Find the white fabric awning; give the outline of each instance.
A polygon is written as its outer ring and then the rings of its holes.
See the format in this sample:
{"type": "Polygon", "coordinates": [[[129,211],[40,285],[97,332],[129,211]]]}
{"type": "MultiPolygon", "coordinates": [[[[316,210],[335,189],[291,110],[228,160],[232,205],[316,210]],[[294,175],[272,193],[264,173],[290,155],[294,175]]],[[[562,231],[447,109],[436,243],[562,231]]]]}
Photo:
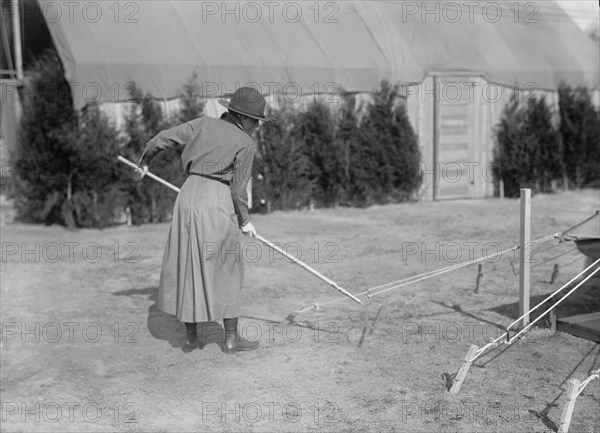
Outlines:
{"type": "Polygon", "coordinates": [[[181,87],[195,71],[204,96],[208,98],[231,94],[238,86],[253,85],[264,93],[309,94],[313,93],[368,92],[378,89],[382,78],[397,83],[420,82],[429,71],[482,71],[489,81],[509,86],[533,83],[540,89],[556,89],[562,79],[574,86],[599,87],[599,48],[552,1],[543,3],[555,6],[550,11],[515,10],[514,2],[484,2],[468,8],[461,2],[371,1],[271,2],[158,1],[154,0],[108,2],[98,1],[62,2],[38,0],[72,87],[75,108],[80,108],[89,102],[119,102],[127,99],[130,82],[159,99],[178,98],[181,87]]]}

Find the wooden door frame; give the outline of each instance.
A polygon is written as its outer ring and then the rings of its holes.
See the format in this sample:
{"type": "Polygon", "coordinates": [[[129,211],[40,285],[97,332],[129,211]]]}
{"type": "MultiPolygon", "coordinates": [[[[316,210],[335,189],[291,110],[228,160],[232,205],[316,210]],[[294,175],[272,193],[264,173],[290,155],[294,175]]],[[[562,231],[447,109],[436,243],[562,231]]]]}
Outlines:
{"type": "Polygon", "coordinates": [[[480,71],[430,71],[429,75],[432,77],[433,83],[433,121],[433,186],[432,190],[433,194],[433,201],[438,201],[439,187],[437,180],[439,175],[441,180],[440,166],[438,168],[439,158],[439,134],[438,130],[439,124],[438,114],[439,110],[438,103],[438,83],[440,78],[445,77],[478,77],[489,82],[487,73],[480,71]]]}

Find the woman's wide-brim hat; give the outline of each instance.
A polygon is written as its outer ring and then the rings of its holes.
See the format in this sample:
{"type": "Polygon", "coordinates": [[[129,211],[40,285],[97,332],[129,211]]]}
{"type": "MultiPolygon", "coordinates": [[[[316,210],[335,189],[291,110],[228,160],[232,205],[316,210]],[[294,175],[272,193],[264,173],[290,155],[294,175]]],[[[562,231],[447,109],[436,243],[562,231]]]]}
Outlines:
{"type": "Polygon", "coordinates": [[[271,121],[264,114],[266,102],[264,97],[255,88],[249,87],[242,87],[235,91],[230,101],[221,100],[217,101],[223,106],[229,110],[249,117],[258,120],[271,121]]]}

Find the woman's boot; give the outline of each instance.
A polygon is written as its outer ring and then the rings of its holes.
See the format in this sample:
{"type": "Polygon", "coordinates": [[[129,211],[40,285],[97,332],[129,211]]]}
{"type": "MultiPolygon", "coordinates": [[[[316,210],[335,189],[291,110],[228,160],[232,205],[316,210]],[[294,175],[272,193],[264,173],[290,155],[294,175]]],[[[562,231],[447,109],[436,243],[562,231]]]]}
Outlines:
{"type": "Polygon", "coordinates": [[[225,353],[229,353],[239,351],[249,351],[257,349],[259,346],[259,342],[252,342],[245,339],[238,335],[238,318],[224,318],[225,338],[224,349],[225,353]]]}
{"type": "Polygon", "coordinates": [[[197,348],[200,344],[197,334],[197,328],[196,323],[191,323],[185,322],[186,332],[186,342],[182,349],[183,353],[188,353],[192,351],[197,348]]]}

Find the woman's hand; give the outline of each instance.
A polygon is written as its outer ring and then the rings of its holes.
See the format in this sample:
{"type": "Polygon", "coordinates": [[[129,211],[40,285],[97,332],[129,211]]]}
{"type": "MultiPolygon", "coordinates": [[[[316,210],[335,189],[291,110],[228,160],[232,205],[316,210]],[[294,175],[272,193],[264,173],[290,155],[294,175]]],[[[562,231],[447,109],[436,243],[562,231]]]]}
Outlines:
{"type": "Polygon", "coordinates": [[[149,169],[148,165],[140,165],[139,168],[140,178],[142,179],[147,174],[149,169]]]}
{"type": "Polygon", "coordinates": [[[250,222],[245,225],[241,227],[242,232],[246,235],[254,239],[255,239],[257,234],[255,228],[251,222],[250,222]]]}
{"type": "Polygon", "coordinates": [[[140,179],[144,178],[144,177],[147,173],[149,169],[147,162],[144,161],[144,154],[142,154],[137,164],[139,168],[138,174],[139,172],[140,174],[140,179]]]}

